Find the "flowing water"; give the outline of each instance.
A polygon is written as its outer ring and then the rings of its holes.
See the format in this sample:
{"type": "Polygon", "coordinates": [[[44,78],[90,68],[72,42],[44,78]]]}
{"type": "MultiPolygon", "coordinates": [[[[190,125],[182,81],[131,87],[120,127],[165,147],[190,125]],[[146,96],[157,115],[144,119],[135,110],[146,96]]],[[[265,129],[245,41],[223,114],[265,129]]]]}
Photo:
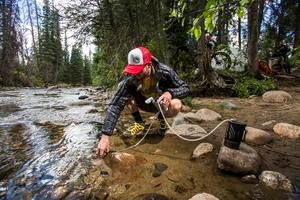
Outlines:
{"type": "MultiPolygon", "coordinates": [[[[156,137],[147,137],[140,146],[132,150],[127,151],[128,156],[125,163],[120,163],[120,157],[127,154],[118,154],[113,158],[108,157],[103,160],[95,158],[94,153],[98,134],[103,118],[103,113],[92,112],[97,105],[98,110],[103,110],[106,102],[95,103],[91,100],[78,100],[79,95],[87,94],[89,90],[71,89],[65,89],[48,92],[44,89],[19,89],[15,90],[0,91],[0,199],[60,199],[69,194],[69,199],[105,199],[110,192],[109,199],[188,199],[198,193],[205,192],[213,194],[223,199],[288,199],[288,194],[282,190],[273,190],[265,187],[260,184],[248,184],[240,182],[240,177],[220,172],[216,165],[217,151],[219,146],[215,146],[214,150],[208,158],[193,161],[189,159],[191,153],[198,143],[185,142],[173,136],[167,136],[163,139],[156,137]],[[163,175],[156,178],[152,176],[154,163],[163,163],[168,167],[163,175]],[[69,192],[57,192],[62,188],[69,192]],[[85,195],[78,196],[77,191],[85,195]]],[[[123,139],[119,136],[112,136],[112,150],[121,149],[134,144],[138,140],[132,139],[123,139]]],[[[119,126],[126,126],[129,120],[127,114],[121,116],[119,126]]],[[[213,143],[218,138],[214,135],[205,141],[213,143]]],[[[289,175],[299,177],[298,170],[289,175]]],[[[222,134],[222,130],[218,130],[216,135],[222,134]]]]}

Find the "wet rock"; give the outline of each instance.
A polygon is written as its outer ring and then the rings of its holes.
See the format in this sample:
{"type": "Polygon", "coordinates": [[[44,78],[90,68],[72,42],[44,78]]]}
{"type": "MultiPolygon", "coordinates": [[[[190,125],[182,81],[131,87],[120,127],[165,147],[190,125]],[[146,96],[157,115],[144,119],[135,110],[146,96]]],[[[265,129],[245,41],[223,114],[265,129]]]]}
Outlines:
{"type": "Polygon", "coordinates": [[[107,191],[103,189],[97,190],[94,189],[92,192],[92,197],[90,199],[100,200],[104,200],[108,199],[109,195],[109,191],[108,193],[107,191]]]}
{"type": "Polygon", "coordinates": [[[78,97],[78,99],[83,100],[88,98],[90,97],[86,95],[82,95],[78,97]]]}
{"type": "Polygon", "coordinates": [[[179,112],[176,116],[176,117],[173,118],[172,128],[173,127],[174,127],[181,124],[186,124],[190,123],[184,118],[184,113],[179,112]]]}
{"type": "Polygon", "coordinates": [[[293,187],[292,186],[291,181],[283,175],[277,172],[271,171],[263,171],[259,177],[259,180],[265,184],[265,185],[274,189],[282,189],[291,192],[293,187]]]}
{"type": "Polygon", "coordinates": [[[189,199],[190,200],[219,200],[218,198],[210,194],[206,193],[202,193],[198,194],[189,199]]]}
{"type": "MultiPolygon", "coordinates": [[[[173,127],[174,131],[178,134],[182,136],[193,137],[202,137],[206,135],[207,133],[203,128],[198,125],[192,124],[181,124],[173,127]]],[[[174,133],[170,130],[169,130],[165,133],[169,134],[173,134],[174,133]]]]}
{"type": "Polygon", "coordinates": [[[184,117],[183,115],[185,121],[187,121],[192,124],[194,124],[201,123],[202,121],[202,120],[201,116],[197,115],[196,113],[190,112],[185,114],[184,113],[184,117]]]}
{"type": "Polygon", "coordinates": [[[93,166],[97,166],[98,167],[103,165],[104,163],[103,159],[95,159],[91,161],[91,162],[93,166]]]}
{"type": "Polygon", "coordinates": [[[277,123],[273,128],[274,132],[280,136],[281,137],[285,137],[291,139],[299,139],[300,137],[300,127],[298,126],[286,123],[277,123]]]}
{"type": "Polygon", "coordinates": [[[204,108],[199,110],[195,113],[200,116],[203,121],[212,121],[221,119],[221,115],[217,113],[216,112],[206,108],[204,108]]]}
{"type": "Polygon", "coordinates": [[[263,130],[251,127],[246,127],[246,131],[247,131],[245,138],[245,142],[248,144],[250,144],[263,145],[268,143],[272,141],[272,136],[267,132],[263,130]]]}
{"type": "Polygon", "coordinates": [[[85,100],[86,101],[81,101],[73,102],[68,105],[72,106],[79,106],[92,105],[93,103],[89,101],[85,100]]]}
{"type": "Polygon", "coordinates": [[[209,143],[200,143],[195,149],[193,152],[192,157],[191,155],[191,159],[195,159],[201,157],[203,157],[208,154],[208,153],[213,151],[213,145],[209,143]]]}
{"type": "Polygon", "coordinates": [[[217,160],[218,168],[225,171],[232,172],[238,174],[253,174],[257,173],[259,169],[261,164],[261,160],[260,157],[256,151],[251,147],[244,143],[241,143],[240,147],[238,150],[229,148],[223,145],[220,149],[219,155],[217,160]]]}
{"type": "Polygon", "coordinates": [[[0,105],[0,108],[1,112],[6,113],[12,113],[22,110],[20,107],[14,104],[10,103],[11,104],[0,105]]]}
{"type": "Polygon", "coordinates": [[[234,104],[230,102],[224,101],[222,103],[221,101],[218,105],[220,108],[225,109],[229,109],[230,110],[239,108],[234,104]]]}
{"type": "Polygon", "coordinates": [[[67,106],[59,105],[57,106],[52,106],[53,109],[58,110],[64,110],[68,107],[67,106]]]}
{"type": "Polygon", "coordinates": [[[56,188],[53,192],[51,196],[52,199],[61,199],[67,196],[68,192],[69,192],[67,188],[64,186],[60,186],[56,188]]]}
{"type": "Polygon", "coordinates": [[[67,195],[64,199],[65,200],[79,200],[84,199],[84,195],[79,191],[73,191],[67,195]]]}
{"type": "Polygon", "coordinates": [[[272,120],[265,122],[261,125],[264,126],[268,126],[274,123],[276,123],[276,120],[272,120]]]}
{"type": "Polygon", "coordinates": [[[138,196],[133,199],[135,200],[169,200],[169,198],[161,194],[151,193],[147,194],[143,194],[139,195],[138,196]]]}
{"type": "Polygon", "coordinates": [[[107,171],[102,170],[100,173],[100,176],[105,177],[109,176],[109,172],[107,171]]]}
{"type": "Polygon", "coordinates": [[[98,110],[96,109],[90,109],[90,110],[86,112],[88,113],[98,113],[98,110]]]}
{"type": "Polygon", "coordinates": [[[169,167],[163,163],[154,163],[154,167],[155,167],[153,172],[152,175],[154,177],[159,177],[162,173],[164,171],[169,167]]]}
{"type": "Polygon", "coordinates": [[[277,91],[269,91],[265,93],[262,95],[263,101],[270,103],[286,103],[292,100],[292,96],[288,93],[284,91],[280,91],[281,90],[277,91]]]}
{"type": "Polygon", "coordinates": [[[253,174],[251,175],[247,175],[242,177],[241,180],[242,182],[251,184],[255,184],[259,182],[258,178],[254,175],[253,174]]]}

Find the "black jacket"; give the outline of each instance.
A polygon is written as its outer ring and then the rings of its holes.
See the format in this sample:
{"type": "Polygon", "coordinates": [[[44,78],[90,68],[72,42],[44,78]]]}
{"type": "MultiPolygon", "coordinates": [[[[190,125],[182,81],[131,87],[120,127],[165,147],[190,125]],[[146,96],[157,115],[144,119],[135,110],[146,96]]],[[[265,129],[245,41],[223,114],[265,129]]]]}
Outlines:
{"type": "MultiPolygon", "coordinates": [[[[136,92],[139,84],[135,77],[136,76],[127,76],[119,83],[118,88],[109,105],[104,122],[102,130],[102,133],[106,135],[111,135],[113,131],[120,114],[132,92],[136,92]]],[[[190,91],[188,85],[184,81],[180,79],[175,71],[171,68],[161,63],[155,63],[155,70],[157,71],[158,81],[158,89],[162,92],[166,92],[166,91],[170,92],[173,98],[183,98],[187,96],[190,91]]]]}

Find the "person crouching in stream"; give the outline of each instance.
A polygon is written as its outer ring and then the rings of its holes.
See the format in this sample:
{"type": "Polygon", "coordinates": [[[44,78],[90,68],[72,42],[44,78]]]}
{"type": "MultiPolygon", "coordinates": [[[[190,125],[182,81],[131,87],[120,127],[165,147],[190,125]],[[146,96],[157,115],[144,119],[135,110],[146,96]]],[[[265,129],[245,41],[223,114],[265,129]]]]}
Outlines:
{"type": "MultiPolygon", "coordinates": [[[[141,116],[139,109],[149,112],[157,113],[159,111],[154,104],[146,104],[144,101],[150,97],[159,98],[160,100],[160,104],[166,117],[175,117],[182,107],[182,103],[180,99],[186,97],[190,90],[188,86],[184,81],[180,79],[176,72],[171,68],[159,62],[146,47],[139,47],[132,50],[128,54],[128,64],[123,71],[125,75],[122,81],[118,84],[118,88],[109,105],[106,114],[99,142],[96,151],[96,155],[103,156],[109,152],[110,145],[109,136],[111,136],[121,111],[124,109],[125,105],[127,105],[134,119],[134,124],[127,129],[127,133],[131,135],[137,135],[142,133],[145,129],[145,123],[141,116]]],[[[162,136],[164,136],[167,129],[165,122],[161,113],[158,116],[160,126],[157,132],[162,136]]]]}

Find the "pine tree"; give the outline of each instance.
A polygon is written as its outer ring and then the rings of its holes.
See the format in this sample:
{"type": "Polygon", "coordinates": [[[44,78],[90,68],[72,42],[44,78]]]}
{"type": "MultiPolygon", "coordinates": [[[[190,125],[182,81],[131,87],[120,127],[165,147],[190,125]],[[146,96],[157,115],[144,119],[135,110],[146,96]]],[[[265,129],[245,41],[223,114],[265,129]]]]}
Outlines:
{"type": "Polygon", "coordinates": [[[91,85],[91,69],[90,71],[91,66],[89,58],[86,56],[85,55],[84,62],[83,77],[83,85],[91,85]]]}
{"type": "Polygon", "coordinates": [[[78,85],[82,83],[82,77],[83,65],[83,61],[80,48],[73,46],[72,49],[70,62],[70,66],[68,71],[70,75],[70,83],[73,85],[78,85]]]}

